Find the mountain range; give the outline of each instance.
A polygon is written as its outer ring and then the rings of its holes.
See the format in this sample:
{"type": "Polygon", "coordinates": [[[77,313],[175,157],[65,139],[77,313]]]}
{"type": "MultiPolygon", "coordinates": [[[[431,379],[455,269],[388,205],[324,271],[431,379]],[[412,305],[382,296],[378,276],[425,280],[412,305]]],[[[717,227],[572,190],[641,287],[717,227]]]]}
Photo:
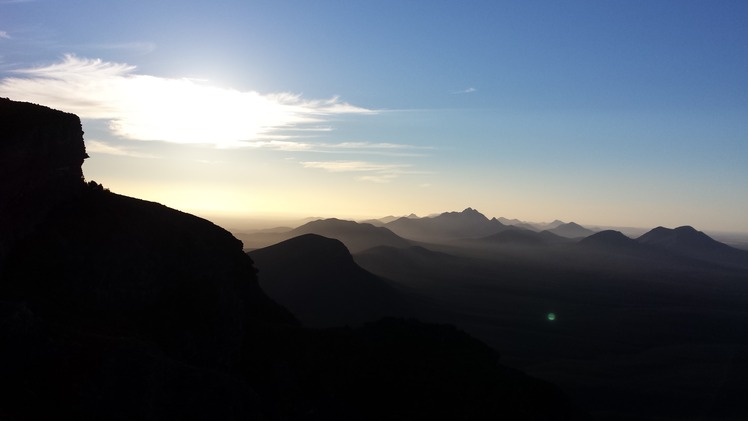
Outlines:
{"type": "MultiPolygon", "coordinates": [[[[748,413],[740,393],[748,387],[748,361],[728,357],[748,350],[748,253],[715,240],[691,227],[655,228],[633,239],[614,229],[596,232],[572,223],[557,221],[547,230],[531,230],[503,224],[469,208],[461,212],[450,212],[431,217],[399,219],[381,225],[383,229],[394,229],[403,242],[377,242],[382,234],[354,240],[372,247],[351,249],[353,259],[359,267],[391,286],[418,318],[455,325],[500,350],[504,362],[559,385],[597,419],[676,419],[700,414],[695,419],[731,419],[748,413]],[[684,390],[681,384],[692,384],[692,389],[684,390]],[[559,229],[571,237],[554,234],[559,229]],[[707,365],[715,370],[700,370],[707,365]]],[[[324,226],[326,234],[334,238],[337,225],[341,232],[352,232],[352,221],[329,220],[324,226]]],[[[330,307],[343,308],[346,302],[358,299],[352,294],[329,302],[330,307]]],[[[293,266],[280,255],[272,267],[293,266]]],[[[271,297],[282,302],[282,297],[267,289],[271,297]]]]}

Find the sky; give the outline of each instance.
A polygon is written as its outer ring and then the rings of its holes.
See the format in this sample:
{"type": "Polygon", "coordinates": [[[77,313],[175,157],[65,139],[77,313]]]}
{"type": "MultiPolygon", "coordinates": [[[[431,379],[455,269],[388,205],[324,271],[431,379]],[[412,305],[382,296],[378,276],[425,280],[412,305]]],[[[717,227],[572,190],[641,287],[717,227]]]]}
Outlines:
{"type": "Polygon", "coordinates": [[[89,158],[83,168],[86,180],[95,180],[115,192],[154,201],[217,221],[241,221],[319,216],[358,219],[415,213],[421,216],[473,207],[488,216],[539,222],[557,219],[595,226],[674,227],[688,224],[703,230],[748,232],[748,2],[720,0],[422,1],[112,1],[0,0],[0,96],[46,105],[81,116],[89,158]]]}

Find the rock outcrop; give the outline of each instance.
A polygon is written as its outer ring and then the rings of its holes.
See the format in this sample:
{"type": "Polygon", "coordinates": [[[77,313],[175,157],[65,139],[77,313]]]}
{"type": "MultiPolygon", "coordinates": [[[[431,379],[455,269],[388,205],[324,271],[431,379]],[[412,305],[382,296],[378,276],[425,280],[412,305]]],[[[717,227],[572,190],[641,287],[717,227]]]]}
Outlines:
{"type": "Polygon", "coordinates": [[[0,98],[0,204],[0,266],[6,253],[18,239],[26,235],[54,209],[62,202],[76,196],[83,184],[82,164],[86,156],[80,119],[75,115],[32,104],[12,101],[6,98],[0,98]]]}

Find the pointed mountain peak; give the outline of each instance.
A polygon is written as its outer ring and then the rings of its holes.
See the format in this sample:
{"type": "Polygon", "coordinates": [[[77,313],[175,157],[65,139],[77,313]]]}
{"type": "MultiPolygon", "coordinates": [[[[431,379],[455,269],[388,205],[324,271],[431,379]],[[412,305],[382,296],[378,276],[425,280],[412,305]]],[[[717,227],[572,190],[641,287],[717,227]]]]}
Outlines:
{"type": "Polygon", "coordinates": [[[546,230],[563,237],[572,238],[585,237],[594,234],[594,231],[588,229],[578,224],[573,222],[567,223],[562,223],[554,228],[546,230]]]}
{"type": "Polygon", "coordinates": [[[478,211],[470,207],[469,207],[460,212],[454,211],[449,212],[445,212],[437,216],[437,218],[454,218],[471,220],[475,220],[488,221],[487,217],[478,211]]]}
{"type": "Polygon", "coordinates": [[[477,210],[470,207],[468,207],[461,212],[461,214],[466,215],[474,216],[483,218],[488,219],[487,217],[477,210]]]}

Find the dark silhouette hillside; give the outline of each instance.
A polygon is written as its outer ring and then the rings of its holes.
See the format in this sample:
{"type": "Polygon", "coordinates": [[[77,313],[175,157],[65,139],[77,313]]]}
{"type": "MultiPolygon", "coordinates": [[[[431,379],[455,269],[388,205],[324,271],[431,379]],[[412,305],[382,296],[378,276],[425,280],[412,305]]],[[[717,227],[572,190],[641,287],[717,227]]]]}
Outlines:
{"type": "Polygon", "coordinates": [[[591,235],[580,240],[579,244],[588,247],[602,249],[622,251],[632,251],[641,249],[640,244],[635,240],[628,237],[619,231],[611,230],[604,230],[591,235]]]}
{"type": "Polygon", "coordinates": [[[748,404],[739,397],[746,388],[748,368],[745,357],[748,320],[748,271],[725,259],[731,250],[687,229],[675,239],[675,230],[655,230],[662,243],[645,244],[615,231],[603,231],[577,241],[544,244],[528,231],[507,231],[477,240],[443,244],[430,250],[378,247],[353,256],[362,267],[393,282],[430,305],[432,320],[452,323],[501,350],[503,362],[562,386],[598,419],[615,420],[691,419],[704,421],[742,419],[748,412],[748,404]]]}
{"type": "MultiPolygon", "coordinates": [[[[499,366],[491,349],[453,328],[397,319],[382,320],[358,329],[315,330],[302,328],[292,315],[265,295],[258,285],[255,266],[239,240],[209,221],[154,203],[111,193],[95,182],[84,183],[80,169],[85,152],[79,118],[40,106],[1,100],[0,119],[12,129],[0,133],[1,188],[2,254],[0,261],[0,414],[2,420],[72,419],[79,420],[255,420],[372,420],[431,419],[442,413],[466,419],[569,419],[573,412],[565,397],[553,386],[499,366]]],[[[328,258],[351,271],[350,258],[339,243],[327,246],[312,241],[319,254],[311,261],[300,255],[296,260],[311,273],[315,263],[328,258]]],[[[335,267],[320,268],[334,274],[335,267]]]]}
{"type": "Polygon", "coordinates": [[[366,271],[356,264],[348,250],[339,240],[331,239],[314,234],[305,234],[269,247],[249,252],[251,256],[261,270],[259,274],[260,285],[272,298],[293,312],[306,327],[329,327],[359,324],[386,316],[397,316],[406,313],[405,303],[392,287],[378,277],[366,271]]]}
{"type": "Polygon", "coordinates": [[[748,268],[748,251],[736,249],[713,239],[704,233],[689,226],[683,226],[673,229],[659,227],[655,228],[636,239],[639,243],[665,251],[671,254],[701,260],[745,268],[748,268]]]}

